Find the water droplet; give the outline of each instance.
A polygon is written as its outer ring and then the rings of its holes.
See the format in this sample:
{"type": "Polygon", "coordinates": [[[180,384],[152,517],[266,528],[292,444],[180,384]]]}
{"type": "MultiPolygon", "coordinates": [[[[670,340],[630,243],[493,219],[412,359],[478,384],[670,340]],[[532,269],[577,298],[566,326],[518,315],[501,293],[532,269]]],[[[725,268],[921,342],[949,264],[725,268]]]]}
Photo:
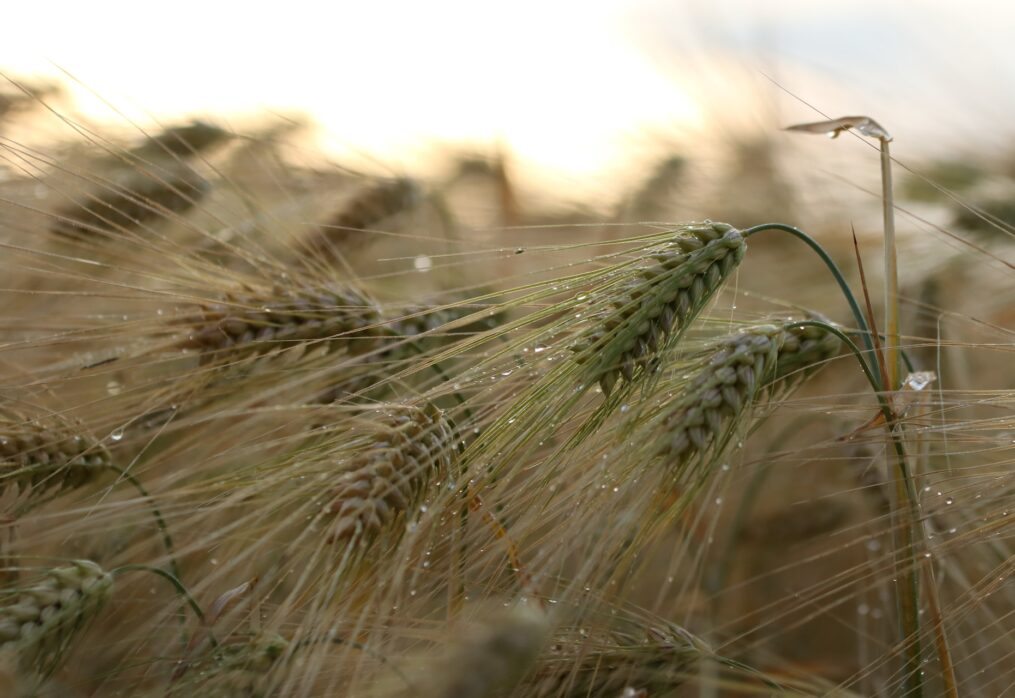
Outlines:
{"type": "Polygon", "coordinates": [[[122,427],[114,430],[110,435],[111,440],[115,442],[121,441],[124,437],[124,430],[122,427]]]}
{"type": "Polygon", "coordinates": [[[622,413],[626,413],[630,410],[630,406],[627,404],[622,404],[620,407],[620,412],[622,413]]]}
{"type": "Polygon", "coordinates": [[[519,248],[516,248],[515,253],[517,255],[522,254],[525,252],[525,248],[521,247],[517,247],[519,248]]]}
{"type": "Polygon", "coordinates": [[[954,499],[951,497],[947,497],[944,501],[945,505],[950,505],[954,503],[954,499]]]}
{"type": "Polygon", "coordinates": [[[418,255],[414,260],[413,265],[415,270],[422,273],[428,272],[432,268],[433,264],[431,258],[425,255],[418,255]]]}
{"type": "Polygon", "coordinates": [[[936,380],[936,374],[931,371],[921,371],[910,373],[904,380],[903,385],[911,390],[918,391],[922,390],[936,380]]]}
{"type": "Polygon", "coordinates": [[[107,382],[106,386],[106,390],[108,394],[114,396],[120,394],[122,388],[122,384],[117,380],[114,379],[107,382]]]}
{"type": "Polygon", "coordinates": [[[546,351],[548,347],[540,344],[541,345],[537,345],[533,348],[535,353],[540,353],[546,351]]]}

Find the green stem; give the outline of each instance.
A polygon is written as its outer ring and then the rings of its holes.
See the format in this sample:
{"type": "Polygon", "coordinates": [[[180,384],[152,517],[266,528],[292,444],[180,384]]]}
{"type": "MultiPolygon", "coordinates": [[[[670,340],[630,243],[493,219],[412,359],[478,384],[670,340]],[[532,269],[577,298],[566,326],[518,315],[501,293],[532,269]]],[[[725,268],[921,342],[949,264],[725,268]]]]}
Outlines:
{"type": "Polygon", "coordinates": [[[804,242],[820,257],[834,277],[850,307],[855,322],[860,331],[867,355],[874,357],[874,349],[870,334],[870,330],[862,312],[849,286],[838,267],[821,245],[810,236],[801,230],[790,225],[779,223],[766,223],[751,227],[743,231],[743,236],[748,237],[766,230],[779,230],[790,234],[804,242]]]}
{"type": "Polygon", "coordinates": [[[170,533],[161,513],[152,496],[135,476],[124,469],[109,463],[107,467],[115,472],[134,487],[148,501],[151,508],[153,517],[161,533],[164,545],[167,551],[169,558],[170,573],[177,579],[181,576],[174,554],[174,546],[170,533]]]}
{"type": "Polygon", "coordinates": [[[191,609],[202,625],[206,626],[210,644],[217,649],[219,644],[210,630],[207,626],[206,616],[196,601],[179,579],[174,575],[162,569],[140,564],[127,564],[114,569],[109,573],[115,576],[126,572],[137,571],[144,571],[161,577],[168,581],[191,609]]]}

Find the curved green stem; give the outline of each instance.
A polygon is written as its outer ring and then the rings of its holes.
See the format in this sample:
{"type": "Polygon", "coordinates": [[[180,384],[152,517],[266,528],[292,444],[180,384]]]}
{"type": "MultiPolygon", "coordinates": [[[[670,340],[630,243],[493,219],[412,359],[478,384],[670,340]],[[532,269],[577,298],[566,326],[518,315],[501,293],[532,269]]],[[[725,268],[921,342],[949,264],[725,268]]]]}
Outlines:
{"type": "Polygon", "coordinates": [[[855,323],[860,330],[867,354],[874,357],[874,347],[870,336],[871,332],[864,316],[848,284],[845,280],[839,268],[820,244],[810,236],[801,230],[790,225],[779,223],[765,223],[748,228],[742,232],[745,238],[766,230],[778,230],[789,233],[806,244],[820,257],[834,277],[850,307],[855,323]]]}
{"type": "Polygon", "coordinates": [[[175,557],[175,553],[172,539],[167,526],[153,497],[134,475],[116,465],[108,464],[107,467],[115,472],[122,478],[131,484],[150,504],[153,517],[161,533],[164,545],[167,551],[169,558],[170,573],[177,579],[181,576],[175,557]]]}
{"type": "Polygon", "coordinates": [[[126,572],[137,571],[142,571],[157,575],[168,581],[191,609],[202,625],[206,627],[210,644],[216,648],[220,645],[208,627],[205,614],[178,577],[162,569],[140,564],[127,564],[111,570],[110,574],[115,576],[126,572]]]}

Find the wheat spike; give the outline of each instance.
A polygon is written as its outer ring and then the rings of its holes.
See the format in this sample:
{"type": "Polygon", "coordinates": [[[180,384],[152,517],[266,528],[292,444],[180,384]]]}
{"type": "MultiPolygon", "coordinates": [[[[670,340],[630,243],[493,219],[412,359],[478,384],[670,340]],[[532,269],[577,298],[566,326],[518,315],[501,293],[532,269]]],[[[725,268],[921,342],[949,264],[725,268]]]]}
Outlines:
{"type": "Polygon", "coordinates": [[[113,577],[94,562],[87,560],[76,560],[70,566],[51,569],[46,572],[44,579],[34,586],[9,595],[0,607],[0,651],[12,651],[16,653],[22,666],[32,668],[41,674],[48,674],[58,665],[74,634],[92,617],[98,612],[111,595],[113,586],[113,577]]]}
{"type": "Polygon", "coordinates": [[[593,380],[598,381],[608,396],[620,377],[629,382],[633,380],[637,369],[645,370],[655,355],[675,334],[679,334],[701,310],[743,258],[747,245],[740,231],[724,223],[702,223],[683,226],[676,237],[663,246],[649,251],[645,262],[638,270],[638,278],[629,280],[609,301],[609,308],[601,314],[600,324],[583,334],[571,349],[577,353],[576,361],[591,366],[593,380]]]}
{"type": "Polygon", "coordinates": [[[399,514],[408,512],[418,500],[430,478],[436,473],[451,473],[456,459],[456,432],[440,410],[426,402],[423,406],[393,407],[378,414],[369,446],[355,455],[343,467],[324,513],[334,517],[329,538],[334,541],[357,538],[365,542],[371,539],[392,523],[399,514]]]}
{"type": "Polygon", "coordinates": [[[23,489],[75,488],[86,484],[111,464],[110,454],[104,446],[84,433],[82,429],[75,430],[55,420],[32,420],[0,414],[0,484],[15,483],[23,489]]]}
{"type": "Polygon", "coordinates": [[[657,452],[668,459],[685,463],[694,458],[721,451],[740,420],[750,407],[761,400],[763,390],[784,392],[794,387],[815,368],[839,351],[839,339],[832,334],[812,326],[794,327],[790,324],[755,326],[719,341],[717,349],[707,356],[703,365],[683,394],[668,407],[663,422],[664,439],[657,452]]]}
{"type": "Polygon", "coordinates": [[[365,353],[376,347],[377,338],[386,333],[378,325],[383,318],[381,308],[362,292],[350,286],[336,283],[316,286],[276,287],[269,293],[250,292],[228,294],[223,302],[204,305],[198,314],[177,320],[192,326],[188,337],[177,345],[181,348],[196,349],[202,354],[202,363],[234,360],[245,357],[262,355],[313,341],[331,350],[342,348],[354,354],[365,353]]]}

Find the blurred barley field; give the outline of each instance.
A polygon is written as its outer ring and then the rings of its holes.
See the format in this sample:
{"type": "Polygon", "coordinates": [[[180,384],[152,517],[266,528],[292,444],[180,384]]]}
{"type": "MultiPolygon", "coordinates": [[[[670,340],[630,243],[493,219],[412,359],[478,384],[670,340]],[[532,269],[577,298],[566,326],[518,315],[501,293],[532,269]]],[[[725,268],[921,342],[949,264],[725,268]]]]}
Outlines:
{"type": "MultiPolygon", "coordinates": [[[[402,54],[337,88],[295,77],[343,100],[305,109],[226,104],[195,79],[188,107],[123,101],[64,59],[58,71],[0,70],[0,695],[16,696],[423,697],[1006,696],[1015,684],[1015,565],[1011,529],[1015,508],[1015,139],[990,124],[1005,97],[986,107],[974,98],[980,57],[934,74],[954,92],[947,108],[915,61],[920,26],[936,37],[953,17],[939,8],[919,19],[898,5],[847,41],[795,3],[740,21],[690,4],[683,13],[649,3],[628,14],[551,9],[533,31],[531,61],[492,62],[474,26],[458,44],[427,53],[413,30],[370,24],[363,36],[396,39],[421,55],[419,69],[457,67],[475,89],[470,101],[447,96],[448,73],[408,87],[383,77],[405,68],[402,54]],[[891,132],[897,286],[886,281],[881,139],[855,119],[832,140],[785,127],[867,112],[891,132]],[[875,71],[862,50],[897,32],[875,71]],[[891,308],[898,309],[899,375],[892,374],[891,308]],[[637,42],[613,45],[615,23],[637,42]],[[600,47],[600,61],[581,68],[577,59],[600,47]]],[[[125,65],[141,102],[161,83],[184,94],[153,61],[144,82],[125,65]]],[[[1006,13],[983,9],[982,37],[1003,29],[1006,13]]],[[[504,30],[529,31],[530,7],[503,18],[504,30]]],[[[842,33],[857,28],[863,4],[840,20],[842,33]]]]}

